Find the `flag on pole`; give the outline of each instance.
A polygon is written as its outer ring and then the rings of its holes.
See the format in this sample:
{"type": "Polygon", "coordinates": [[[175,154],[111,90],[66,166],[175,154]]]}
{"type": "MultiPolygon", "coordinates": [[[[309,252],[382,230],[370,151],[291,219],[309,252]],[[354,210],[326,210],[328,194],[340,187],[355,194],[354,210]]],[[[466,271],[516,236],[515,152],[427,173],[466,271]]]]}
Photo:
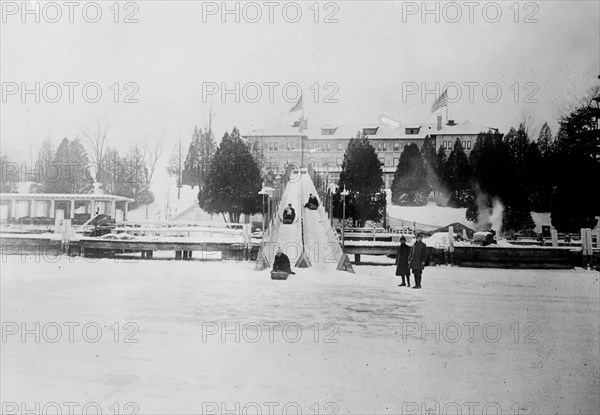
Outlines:
{"type": "Polygon", "coordinates": [[[299,121],[299,131],[302,132],[308,128],[308,119],[306,119],[303,117],[301,117],[299,121]]]}
{"type": "Polygon", "coordinates": [[[289,112],[294,112],[303,109],[303,97],[302,94],[298,101],[294,106],[289,112]]]}
{"type": "Polygon", "coordinates": [[[448,102],[447,93],[447,88],[438,98],[432,105],[431,111],[432,113],[441,108],[445,106],[447,106],[448,102]]]}

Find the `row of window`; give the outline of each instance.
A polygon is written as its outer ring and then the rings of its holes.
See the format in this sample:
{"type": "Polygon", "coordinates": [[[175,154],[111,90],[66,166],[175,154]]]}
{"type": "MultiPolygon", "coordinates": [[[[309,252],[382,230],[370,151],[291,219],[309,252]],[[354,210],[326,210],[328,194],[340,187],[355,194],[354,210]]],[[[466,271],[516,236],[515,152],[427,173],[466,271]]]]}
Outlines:
{"type": "MultiPolygon", "coordinates": [[[[443,141],[442,145],[444,150],[451,150],[453,149],[454,143],[453,141],[443,141]]],[[[462,143],[463,149],[470,150],[471,150],[471,141],[464,141],[463,139],[462,143]]]]}
{"type": "MultiPolygon", "coordinates": [[[[319,143],[308,143],[308,150],[314,150],[319,149],[322,151],[331,151],[333,146],[328,142],[323,142],[319,143]]],[[[395,152],[399,152],[403,150],[408,143],[393,142],[393,144],[389,148],[395,152]]],[[[388,143],[384,142],[377,142],[377,152],[388,152],[388,143]]],[[[286,150],[290,151],[291,150],[299,149],[301,145],[295,145],[298,143],[292,142],[286,142],[286,150]]],[[[269,142],[269,151],[278,151],[279,143],[275,141],[276,142],[269,142]]],[[[338,142],[336,147],[338,152],[345,151],[343,142],[338,142]]],[[[446,142],[444,142],[444,147],[446,150],[446,142]]],[[[411,140],[410,144],[414,143],[411,140]]]]}
{"type": "MultiPolygon", "coordinates": [[[[337,158],[336,161],[336,165],[340,167],[342,166],[343,160],[342,158],[337,158]]],[[[330,165],[330,162],[327,160],[320,160],[318,161],[324,165],[330,165]]],[[[309,158],[309,164],[314,165],[315,163],[315,159],[313,158],[309,158]]]]}
{"type": "Polygon", "coordinates": [[[388,167],[392,167],[397,166],[399,162],[399,158],[388,159],[384,158],[379,158],[380,164],[383,166],[388,167]]]}
{"type": "MultiPolygon", "coordinates": [[[[406,142],[400,142],[396,141],[392,144],[391,148],[394,152],[398,152],[403,151],[406,146],[414,143],[414,141],[406,142]]],[[[387,142],[380,142],[377,144],[377,148],[378,152],[383,152],[388,151],[388,147],[387,142]]]]}
{"type": "MultiPolygon", "coordinates": [[[[325,142],[319,143],[309,143],[308,150],[314,150],[319,149],[322,151],[331,151],[332,147],[331,143],[325,142]]],[[[390,148],[395,152],[400,152],[410,143],[402,143],[395,141],[390,148]]],[[[377,142],[377,152],[388,152],[388,143],[384,142],[377,142]]],[[[286,150],[291,151],[301,147],[295,142],[286,142],[286,150]]],[[[444,150],[453,150],[454,141],[443,141],[442,146],[444,150]]],[[[269,151],[278,151],[278,141],[269,142],[269,151]]],[[[462,141],[463,148],[467,150],[471,150],[472,141],[462,141]]],[[[344,144],[338,141],[337,146],[337,151],[344,151],[344,144]]]]}

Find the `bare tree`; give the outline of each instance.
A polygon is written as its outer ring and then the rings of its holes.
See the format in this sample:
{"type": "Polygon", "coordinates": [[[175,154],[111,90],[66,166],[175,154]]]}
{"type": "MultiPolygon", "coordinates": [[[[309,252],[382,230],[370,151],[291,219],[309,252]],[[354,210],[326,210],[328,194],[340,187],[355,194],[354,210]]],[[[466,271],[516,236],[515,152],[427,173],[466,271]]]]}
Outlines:
{"type": "Polygon", "coordinates": [[[176,178],[176,185],[178,190],[177,195],[177,199],[180,200],[180,192],[182,185],[183,160],[181,135],[177,147],[173,151],[170,157],[168,165],[166,169],[169,175],[176,178]]]}
{"type": "Polygon", "coordinates": [[[212,128],[212,124],[214,117],[215,119],[215,114],[213,110],[212,103],[213,102],[211,102],[208,113],[204,120],[204,130],[208,132],[209,136],[213,135],[212,128]]]}
{"type": "Polygon", "coordinates": [[[143,153],[144,163],[146,167],[148,172],[147,179],[147,185],[150,186],[155,172],[157,163],[161,156],[163,152],[165,142],[165,138],[159,138],[148,144],[148,143],[143,146],[143,153]]]}
{"type": "Polygon", "coordinates": [[[107,137],[109,130],[109,125],[101,122],[97,119],[96,124],[85,129],[81,129],[82,141],[90,159],[93,164],[93,172],[95,181],[99,181],[99,174],[101,174],[102,165],[104,161],[107,149],[107,137]]]}
{"type": "Polygon", "coordinates": [[[526,135],[530,138],[532,138],[537,135],[538,131],[532,116],[524,112],[522,112],[519,124],[523,125],[526,135]]]}
{"type": "MultiPolygon", "coordinates": [[[[146,143],[142,148],[142,153],[143,163],[145,167],[146,179],[146,188],[149,190],[155,173],[157,164],[163,152],[165,142],[165,138],[158,138],[150,143],[146,143]]],[[[149,213],[148,214],[149,203],[146,203],[146,219],[148,219],[149,213]]]]}

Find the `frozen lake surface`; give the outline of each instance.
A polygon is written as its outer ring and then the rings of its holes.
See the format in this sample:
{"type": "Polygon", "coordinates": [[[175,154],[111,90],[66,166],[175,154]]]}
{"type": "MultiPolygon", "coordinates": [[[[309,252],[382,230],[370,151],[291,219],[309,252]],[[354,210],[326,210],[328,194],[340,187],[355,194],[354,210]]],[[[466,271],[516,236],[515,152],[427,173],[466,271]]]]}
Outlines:
{"type": "Polygon", "coordinates": [[[67,402],[76,402],[74,413],[81,413],[83,406],[101,408],[103,413],[175,413],[308,413],[423,413],[429,408],[438,413],[495,413],[555,413],[584,414],[599,413],[599,273],[581,270],[563,271],[512,270],[426,267],[422,290],[400,288],[389,258],[362,257],[369,265],[355,266],[356,274],[300,268],[286,281],[270,281],[268,271],[254,272],[254,263],[157,260],[132,261],[62,257],[53,263],[9,255],[2,264],[1,281],[2,342],[1,395],[6,414],[14,403],[50,408],[53,401],[69,414],[67,402]]]}

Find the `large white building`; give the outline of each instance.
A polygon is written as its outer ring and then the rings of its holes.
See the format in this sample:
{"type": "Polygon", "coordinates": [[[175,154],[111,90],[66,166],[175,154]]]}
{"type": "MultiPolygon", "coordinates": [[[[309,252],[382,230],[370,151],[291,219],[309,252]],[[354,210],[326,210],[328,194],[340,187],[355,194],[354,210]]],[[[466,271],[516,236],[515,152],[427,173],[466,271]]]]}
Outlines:
{"type": "Polygon", "coordinates": [[[286,126],[281,125],[267,128],[253,130],[244,136],[249,142],[262,148],[267,162],[275,172],[282,171],[288,163],[300,166],[311,166],[317,171],[331,173],[331,179],[338,179],[346,147],[350,140],[356,137],[359,132],[364,132],[375,149],[382,165],[386,187],[390,187],[401,154],[405,146],[413,142],[421,148],[425,137],[429,135],[435,142],[436,150],[443,147],[449,154],[456,139],[460,139],[467,153],[472,149],[478,134],[482,132],[498,131],[497,129],[483,126],[469,122],[459,123],[449,120],[444,126],[440,115],[436,123],[416,123],[393,126],[382,123],[375,124],[309,125],[302,129],[299,124],[286,126]]]}

